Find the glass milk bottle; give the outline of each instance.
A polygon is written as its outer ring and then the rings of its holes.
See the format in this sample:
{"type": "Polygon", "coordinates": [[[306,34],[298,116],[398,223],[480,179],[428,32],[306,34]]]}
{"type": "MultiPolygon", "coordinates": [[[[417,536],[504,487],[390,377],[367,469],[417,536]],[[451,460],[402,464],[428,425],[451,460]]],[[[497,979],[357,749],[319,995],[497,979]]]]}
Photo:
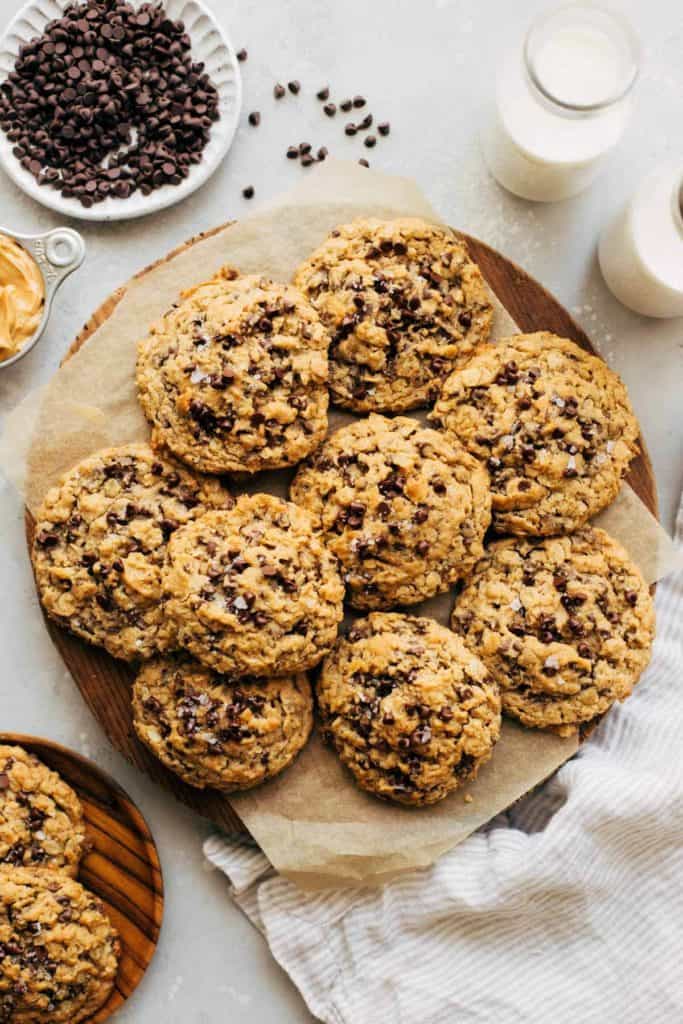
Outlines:
{"type": "Polygon", "coordinates": [[[630,201],[604,229],[599,242],[599,262],[607,285],[619,300],[638,313],[653,317],[670,317],[683,316],[683,162],[662,166],[646,177],[630,201]]]}
{"type": "Polygon", "coordinates": [[[620,139],[629,116],[630,92],[639,71],[639,45],[627,22],[618,15],[594,4],[574,3],[543,16],[531,26],[521,53],[512,54],[504,61],[497,79],[494,105],[484,123],[481,140],[484,157],[492,174],[506,189],[528,200],[549,201],[565,199],[585,189],[598,174],[606,157],[620,139]]]}

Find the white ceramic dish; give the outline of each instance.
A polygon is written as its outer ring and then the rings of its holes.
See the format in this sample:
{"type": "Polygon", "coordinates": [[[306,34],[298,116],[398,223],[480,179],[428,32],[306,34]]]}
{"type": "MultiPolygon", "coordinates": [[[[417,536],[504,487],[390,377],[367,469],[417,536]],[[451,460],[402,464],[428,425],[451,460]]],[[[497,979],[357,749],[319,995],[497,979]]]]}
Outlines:
{"type": "Polygon", "coordinates": [[[39,235],[24,235],[0,226],[0,233],[18,241],[32,256],[39,268],[43,278],[45,293],[45,299],[42,318],[39,325],[33,336],[12,357],[0,362],[0,371],[6,369],[24,357],[38,343],[44,332],[50,315],[55,294],[65,279],[83,263],[86,250],[84,241],[79,233],[69,227],[60,227],[39,235]]]}
{"type": "MultiPolygon", "coordinates": [[[[218,92],[220,119],[212,124],[209,142],[203,152],[202,162],[191,167],[188,177],[179,186],[165,185],[145,197],[138,190],[126,199],[109,198],[90,208],[85,208],[75,198],[63,198],[57,190],[48,185],[40,186],[30,172],[23,168],[12,152],[14,144],[0,130],[0,165],[18,186],[35,200],[65,216],[93,221],[109,221],[130,219],[161,210],[179,202],[205,183],[221,162],[230,147],[238,124],[242,99],[241,77],[235,52],[231,43],[209,9],[199,0],[165,0],[164,5],[170,19],[183,21],[192,41],[192,56],[194,61],[202,61],[218,92]]],[[[43,31],[48,22],[61,16],[71,0],[30,0],[10,23],[0,41],[0,81],[4,80],[12,69],[21,46],[43,31]]],[[[131,0],[133,7],[140,7],[142,0],[131,0]]]]}

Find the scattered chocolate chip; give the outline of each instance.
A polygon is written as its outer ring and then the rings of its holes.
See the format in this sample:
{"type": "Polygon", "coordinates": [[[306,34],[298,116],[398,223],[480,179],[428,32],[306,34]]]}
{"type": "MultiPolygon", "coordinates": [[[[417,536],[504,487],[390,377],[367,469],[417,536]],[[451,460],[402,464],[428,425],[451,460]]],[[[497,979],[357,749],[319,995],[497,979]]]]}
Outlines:
{"type": "Polygon", "coordinates": [[[355,124],[350,122],[345,125],[345,134],[351,137],[357,135],[357,128],[355,124]]]}
{"type": "Polygon", "coordinates": [[[369,164],[368,160],[364,158],[360,158],[358,162],[360,165],[366,168],[369,168],[369,164]]]}
{"type": "Polygon", "coordinates": [[[315,158],[309,153],[304,153],[301,158],[301,162],[302,166],[307,167],[311,166],[315,162],[315,158]]]}
{"type": "Polygon", "coordinates": [[[373,122],[373,115],[369,112],[357,126],[359,130],[363,131],[368,129],[372,126],[373,122]]]}
{"type": "Polygon", "coordinates": [[[249,200],[253,198],[255,193],[254,187],[250,185],[243,189],[242,194],[245,199],[249,200]]]}
{"type": "Polygon", "coordinates": [[[260,125],[261,119],[261,115],[259,111],[254,111],[249,114],[248,119],[250,125],[255,127],[260,125]]]}
{"type": "Polygon", "coordinates": [[[340,102],[340,107],[343,112],[349,112],[352,108],[354,102],[350,99],[345,99],[340,102]]]}
{"type": "Polygon", "coordinates": [[[377,140],[374,135],[369,135],[364,139],[364,144],[367,148],[371,148],[375,147],[377,140]]]}
{"type": "Polygon", "coordinates": [[[274,97],[278,100],[284,97],[286,93],[285,87],[280,83],[276,83],[273,90],[274,97]]]}
{"type": "Polygon", "coordinates": [[[286,154],[287,158],[293,160],[298,159],[299,155],[299,148],[296,146],[291,146],[287,148],[286,154]]]}
{"type": "Polygon", "coordinates": [[[319,161],[323,161],[327,158],[328,154],[328,150],[325,146],[318,148],[317,154],[317,158],[319,161]]]}
{"type": "Polygon", "coordinates": [[[330,91],[329,87],[324,87],[318,91],[316,95],[318,100],[325,101],[329,99],[330,91]]]}
{"type": "Polygon", "coordinates": [[[302,156],[310,153],[312,148],[310,143],[306,142],[300,143],[298,148],[299,152],[302,156]]]}
{"type": "Polygon", "coordinates": [[[333,103],[327,103],[323,109],[325,114],[329,117],[334,117],[337,111],[337,106],[333,103]]]}
{"type": "Polygon", "coordinates": [[[383,122],[378,124],[377,129],[381,136],[389,136],[391,128],[389,122],[383,122]]]}
{"type": "Polygon", "coordinates": [[[358,95],[353,98],[353,107],[359,109],[365,106],[367,100],[362,96],[358,95]]]}
{"type": "Polygon", "coordinates": [[[296,95],[300,92],[301,86],[300,82],[297,80],[293,80],[288,83],[288,88],[291,93],[296,95]]]}
{"type": "MultiPolygon", "coordinates": [[[[236,55],[237,59],[240,63],[246,62],[248,58],[248,52],[244,47],[238,51],[236,55]]],[[[139,27],[146,27],[149,23],[149,17],[145,14],[137,18],[139,27]],[[144,18],[143,19],[143,23],[140,22],[140,17],[144,18]]]]}

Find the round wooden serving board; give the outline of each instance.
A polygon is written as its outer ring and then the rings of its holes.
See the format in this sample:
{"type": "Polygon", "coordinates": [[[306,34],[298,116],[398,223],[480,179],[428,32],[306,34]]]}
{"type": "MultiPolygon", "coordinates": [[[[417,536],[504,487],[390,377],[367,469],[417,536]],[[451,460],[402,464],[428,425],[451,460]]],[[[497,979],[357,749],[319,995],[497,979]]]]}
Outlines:
{"type": "MultiPolygon", "coordinates": [[[[111,742],[126,758],[186,804],[228,831],[244,831],[243,825],[231,807],[227,797],[217,792],[196,790],[188,786],[167,770],[138,741],[133,732],[130,689],[134,673],[130,666],[113,659],[102,650],[87,645],[46,619],[48,630],[73,676],[86,702],[102,726],[111,742]]],[[[462,235],[491,288],[522,331],[529,332],[544,329],[574,340],[586,350],[595,352],[588,337],[560,303],[536,281],[504,256],[471,236],[462,235]]],[[[651,512],[657,516],[656,488],[650,461],[641,438],[639,455],[632,462],[627,480],[651,512]]],[[[112,313],[126,291],[125,285],[118,289],[98,308],[73,343],[66,358],[73,354],[112,313]]],[[[224,226],[195,237],[137,275],[141,277],[204,238],[221,230],[224,226]]],[[[29,543],[32,538],[32,520],[28,515],[29,543]]]]}
{"type": "Polygon", "coordinates": [[[148,827],[139,810],[119,785],[94,764],[72,751],[46,739],[10,733],[0,733],[0,743],[21,746],[59,774],[76,792],[83,805],[87,835],[91,848],[81,863],[79,880],[102,900],[109,916],[118,932],[121,944],[121,954],[115,986],[106,1004],[83,1024],[103,1024],[132,994],[140,982],[156,951],[163,915],[163,881],[156,847],[148,827]]]}

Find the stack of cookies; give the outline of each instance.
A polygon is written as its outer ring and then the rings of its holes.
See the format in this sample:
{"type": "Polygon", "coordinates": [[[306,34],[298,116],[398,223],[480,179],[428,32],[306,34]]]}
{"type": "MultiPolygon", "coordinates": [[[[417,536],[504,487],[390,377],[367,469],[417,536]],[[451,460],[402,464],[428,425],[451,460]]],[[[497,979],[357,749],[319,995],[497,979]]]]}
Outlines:
{"type": "Polygon", "coordinates": [[[105,1004],[115,984],[120,949],[118,938],[101,902],[76,880],[87,844],[82,807],[75,792],[55,773],[22,748],[0,744],[0,1016],[0,1022],[27,1021],[40,1024],[76,1024],[89,1018],[105,1004]]]}
{"type": "Polygon", "coordinates": [[[466,781],[492,756],[503,712],[529,726],[572,732],[630,693],[649,657],[654,625],[651,595],[620,545],[587,522],[614,499],[637,447],[638,427],[622,383],[603,363],[570,341],[542,332],[489,343],[493,309],[485,282],[462,241],[447,229],[412,219],[359,221],[335,230],[286,285],[228,268],[184,294],[139,345],[137,379],[140,402],[152,428],[151,447],[138,444],[98,453],[78,465],[48,494],[38,518],[33,556],[40,597],[52,618],[115,656],[142,664],[133,689],[134,726],[141,740],[189,785],[234,791],[261,783],[284,769],[305,745],[313,724],[313,700],[306,672],[319,666],[316,691],[323,733],[363,789],[410,806],[434,803],[466,781]],[[449,631],[429,617],[398,612],[453,589],[458,593],[449,631]],[[258,491],[260,471],[295,467],[288,501],[258,491]],[[358,415],[352,422],[328,436],[328,402],[358,415]],[[337,636],[345,599],[356,619],[343,639],[337,636]],[[403,413],[430,406],[429,424],[403,413]],[[250,490],[235,500],[224,484],[229,475],[234,488],[250,490]]]}

